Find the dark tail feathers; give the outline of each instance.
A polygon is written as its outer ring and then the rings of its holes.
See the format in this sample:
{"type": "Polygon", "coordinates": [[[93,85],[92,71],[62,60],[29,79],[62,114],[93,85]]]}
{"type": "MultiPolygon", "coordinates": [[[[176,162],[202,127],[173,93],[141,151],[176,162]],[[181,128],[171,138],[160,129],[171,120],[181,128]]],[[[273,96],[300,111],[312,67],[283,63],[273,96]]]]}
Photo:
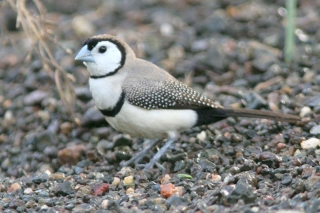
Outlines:
{"type": "Polygon", "coordinates": [[[244,117],[257,118],[268,119],[285,122],[294,123],[300,120],[300,117],[295,115],[286,114],[273,112],[271,111],[260,110],[244,109],[235,109],[215,108],[204,108],[200,109],[196,109],[195,111],[197,112],[198,118],[197,122],[195,126],[205,125],[213,123],[219,121],[228,117],[244,117]]]}
{"type": "Polygon", "coordinates": [[[270,111],[262,110],[242,109],[224,109],[227,116],[230,117],[244,117],[259,118],[268,119],[285,122],[294,123],[300,120],[300,117],[295,115],[279,113],[274,112],[270,111]]]}

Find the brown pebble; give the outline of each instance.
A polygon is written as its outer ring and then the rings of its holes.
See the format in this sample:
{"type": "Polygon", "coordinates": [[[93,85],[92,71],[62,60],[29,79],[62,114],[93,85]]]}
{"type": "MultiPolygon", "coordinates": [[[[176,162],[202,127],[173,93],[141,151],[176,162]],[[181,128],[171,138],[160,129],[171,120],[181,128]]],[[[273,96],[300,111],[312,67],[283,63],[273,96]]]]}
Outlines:
{"type": "Polygon", "coordinates": [[[73,128],[73,127],[72,123],[68,122],[64,122],[60,124],[60,129],[61,133],[66,134],[66,135],[70,134],[73,128]]]}
{"type": "Polygon", "coordinates": [[[15,192],[20,189],[21,189],[21,187],[19,183],[12,183],[14,184],[10,184],[12,185],[8,188],[7,193],[15,192]]]}
{"type": "Polygon", "coordinates": [[[86,154],[86,159],[87,159],[93,162],[98,162],[100,159],[98,155],[97,151],[93,150],[89,150],[86,154]]]}
{"type": "Polygon", "coordinates": [[[286,148],[286,144],[282,143],[278,143],[276,147],[278,152],[285,148],[286,148]]]}
{"type": "Polygon", "coordinates": [[[63,179],[65,178],[65,174],[64,173],[56,172],[58,173],[54,173],[50,175],[50,178],[55,180],[60,179],[64,180],[63,179]]]}
{"type": "Polygon", "coordinates": [[[107,192],[109,188],[109,184],[105,183],[102,183],[94,185],[91,189],[91,194],[95,196],[98,196],[103,195],[107,192]]]}
{"type": "Polygon", "coordinates": [[[5,109],[11,106],[12,105],[12,101],[8,99],[9,100],[5,100],[2,105],[3,105],[3,109],[4,107],[5,109]]]}
{"type": "Polygon", "coordinates": [[[257,175],[258,174],[261,174],[262,168],[263,167],[258,167],[256,170],[257,175]]]}
{"type": "Polygon", "coordinates": [[[61,163],[64,164],[74,165],[79,162],[81,158],[84,154],[85,150],[85,147],[82,145],[74,145],[76,146],[68,147],[63,149],[58,152],[58,158],[61,163]]]}
{"type": "Polygon", "coordinates": [[[295,148],[292,146],[289,147],[289,152],[290,156],[293,156],[295,152],[295,148]]]}
{"type": "Polygon", "coordinates": [[[243,153],[241,152],[236,152],[235,157],[236,155],[236,158],[244,156],[243,155],[243,153]]]}
{"type": "Polygon", "coordinates": [[[174,194],[175,190],[175,186],[171,183],[166,183],[168,184],[161,184],[160,187],[161,194],[163,197],[167,198],[174,194]]]}
{"type": "Polygon", "coordinates": [[[162,183],[160,184],[168,183],[171,178],[170,175],[166,174],[163,178],[162,177],[160,182],[162,183]]]}

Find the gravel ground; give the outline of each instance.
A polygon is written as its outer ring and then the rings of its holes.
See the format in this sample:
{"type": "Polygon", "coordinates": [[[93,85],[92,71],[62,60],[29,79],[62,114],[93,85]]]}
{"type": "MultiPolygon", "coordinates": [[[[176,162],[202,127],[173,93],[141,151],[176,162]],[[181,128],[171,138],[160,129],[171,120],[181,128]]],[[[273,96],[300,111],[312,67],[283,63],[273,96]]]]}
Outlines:
{"type": "MultiPolygon", "coordinates": [[[[101,1],[46,1],[49,18],[60,23],[53,31],[63,46],[78,51],[86,38],[96,34],[107,33],[117,35],[127,41],[139,57],[144,58],[166,69],[176,77],[225,107],[242,107],[278,111],[300,115],[301,122],[294,124],[282,123],[263,119],[232,118],[207,126],[194,128],[181,133],[181,137],[160,160],[166,170],[164,175],[157,167],[148,173],[131,167],[121,168],[119,164],[147,146],[150,142],[124,135],[112,129],[104,120],[99,111],[95,108],[87,85],[88,75],[84,66],[74,61],[74,55],[68,55],[57,47],[51,46],[57,61],[77,79],[74,85],[77,99],[73,106],[77,116],[81,121],[81,126],[76,126],[59,97],[54,81],[42,67],[39,57],[34,53],[30,63],[23,62],[30,46],[26,37],[15,29],[15,14],[6,7],[0,17],[10,31],[2,38],[14,40],[14,44],[2,43],[0,52],[0,212],[138,212],[279,212],[320,212],[320,127],[319,123],[320,101],[320,12],[320,1],[309,0],[299,1],[296,23],[296,47],[293,64],[284,64],[283,55],[285,13],[284,0],[230,1],[170,0],[160,1],[154,0],[132,1],[119,0],[101,1]]],[[[157,152],[156,148],[143,160],[147,162],[157,152]]]]}

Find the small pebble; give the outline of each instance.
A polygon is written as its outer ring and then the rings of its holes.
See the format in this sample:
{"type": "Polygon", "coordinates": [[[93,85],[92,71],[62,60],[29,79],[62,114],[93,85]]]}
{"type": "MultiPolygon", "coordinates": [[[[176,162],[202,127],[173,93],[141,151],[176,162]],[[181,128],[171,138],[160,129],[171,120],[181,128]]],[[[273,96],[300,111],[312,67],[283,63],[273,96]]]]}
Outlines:
{"type": "Polygon", "coordinates": [[[179,196],[183,196],[184,192],[184,188],[181,186],[177,186],[179,187],[175,187],[174,192],[174,194],[179,196]]]}
{"type": "Polygon", "coordinates": [[[207,135],[205,131],[201,131],[197,136],[197,139],[201,141],[205,141],[207,137],[207,135]]]}
{"type": "Polygon", "coordinates": [[[286,144],[284,143],[278,143],[276,147],[278,151],[282,150],[282,149],[286,148],[286,144]]]}
{"type": "Polygon", "coordinates": [[[303,140],[300,144],[303,149],[317,148],[315,147],[320,146],[320,140],[316,138],[311,138],[309,139],[308,139],[304,141],[303,140]]]}
{"type": "Polygon", "coordinates": [[[310,107],[306,106],[304,106],[301,110],[299,115],[302,119],[303,118],[309,115],[312,111],[310,107]]]}
{"type": "Polygon", "coordinates": [[[129,187],[126,191],[127,196],[129,194],[133,194],[134,193],[134,189],[130,187],[130,189],[129,187]]]}
{"type": "Polygon", "coordinates": [[[161,177],[161,184],[168,183],[171,178],[170,175],[166,174],[162,179],[161,177]]]}
{"type": "Polygon", "coordinates": [[[109,188],[109,184],[105,183],[100,183],[102,184],[97,184],[93,186],[91,190],[91,194],[95,196],[99,196],[103,195],[107,192],[109,188]]]}
{"type": "Polygon", "coordinates": [[[315,125],[317,126],[313,126],[310,131],[311,134],[315,135],[319,135],[320,133],[320,125],[315,125]]]}
{"type": "Polygon", "coordinates": [[[171,196],[175,193],[175,187],[172,183],[169,183],[165,184],[161,184],[160,187],[160,192],[163,197],[167,198],[171,196]]]}
{"type": "Polygon", "coordinates": [[[122,177],[129,176],[131,173],[132,175],[132,168],[128,167],[122,167],[121,170],[116,174],[120,177],[122,177]]]}
{"type": "Polygon", "coordinates": [[[37,115],[42,121],[43,122],[48,122],[50,119],[50,115],[49,111],[44,111],[40,110],[42,111],[38,111],[37,115]]]}
{"type": "Polygon", "coordinates": [[[23,193],[28,195],[33,193],[33,189],[31,188],[26,188],[23,193]]]}
{"type": "Polygon", "coordinates": [[[60,124],[60,130],[62,134],[70,134],[73,128],[73,127],[72,123],[68,122],[64,122],[60,124]]]}
{"type": "Polygon", "coordinates": [[[76,145],[74,146],[68,147],[63,149],[58,152],[58,156],[59,160],[62,164],[74,165],[78,163],[79,162],[81,157],[83,156],[85,151],[85,147],[82,145],[76,145]]]}
{"type": "Polygon", "coordinates": [[[65,174],[64,173],[56,172],[58,173],[54,173],[50,175],[50,178],[56,180],[62,179],[61,180],[65,179],[65,174]]]}
{"type": "Polygon", "coordinates": [[[25,105],[33,105],[40,104],[43,100],[44,99],[49,96],[48,93],[40,90],[35,90],[24,97],[24,101],[25,105]]]}
{"type": "Polygon", "coordinates": [[[114,186],[118,186],[120,182],[120,178],[116,177],[114,177],[112,184],[114,186]]]}
{"type": "Polygon", "coordinates": [[[212,176],[211,180],[215,183],[221,182],[222,181],[222,177],[219,175],[216,174],[212,175],[212,176]]]}
{"type": "Polygon", "coordinates": [[[15,183],[11,184],[9,188],[7,190],[8,193],[15,192],[20,189],[21,189],[21,187],[19,183],[15,183]]]}
{"type": "Polygon", "coordinates": [[[107,208],[109,204],[109,200],[107,199],[106,199],[102,201],[101,204],[101,208],[105,209],[106,208],[107,208]]]}
{"type": "Polygon", "coordinates": [[[132,176],[128,176],[124,178],[123,184],[128,187],[134,187],[134,177],[132,176]]]}

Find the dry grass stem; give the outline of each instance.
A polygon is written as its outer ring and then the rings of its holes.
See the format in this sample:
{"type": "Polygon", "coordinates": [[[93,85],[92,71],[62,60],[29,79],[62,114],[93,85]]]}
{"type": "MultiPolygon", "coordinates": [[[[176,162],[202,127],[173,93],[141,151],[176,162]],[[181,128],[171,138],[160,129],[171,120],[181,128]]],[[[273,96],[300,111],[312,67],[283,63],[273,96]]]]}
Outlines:
{"type": "Polygon", "coordinates": [[[47,44],[53,44],[60,47],[68,54],[72,54],[71,50],[62,46],[59,41],[57,41],[53,34],[51,30],[47,29],[46,25],[56,25],[55,23],[45,18],[46,14],[46,9],[43,5],[40,0],[33,0],[37,10],[37,14],[35,13],[31,14],[26,5],[26,0],[5,0],[4,2],[8,3],[11,7],[11,8],[17,12],[17,17],[16,28],[23,28],[23,33],[30,39],[32,48],[26,57],[26,61],[29,62],[32,58],[32,53],[34,52],[38,54],[42,63],[44,69],[52,79],[53,78],[55,81],[58,92],[68,111],[72,116],[75,123],[79,124],[79,119],[76,118],[73,109],[73,105],[75,97],[72,82],[74,81],[74,77],[66,72],[63,67],[62,68],[54,57],[52,52],[47,44]]]}

